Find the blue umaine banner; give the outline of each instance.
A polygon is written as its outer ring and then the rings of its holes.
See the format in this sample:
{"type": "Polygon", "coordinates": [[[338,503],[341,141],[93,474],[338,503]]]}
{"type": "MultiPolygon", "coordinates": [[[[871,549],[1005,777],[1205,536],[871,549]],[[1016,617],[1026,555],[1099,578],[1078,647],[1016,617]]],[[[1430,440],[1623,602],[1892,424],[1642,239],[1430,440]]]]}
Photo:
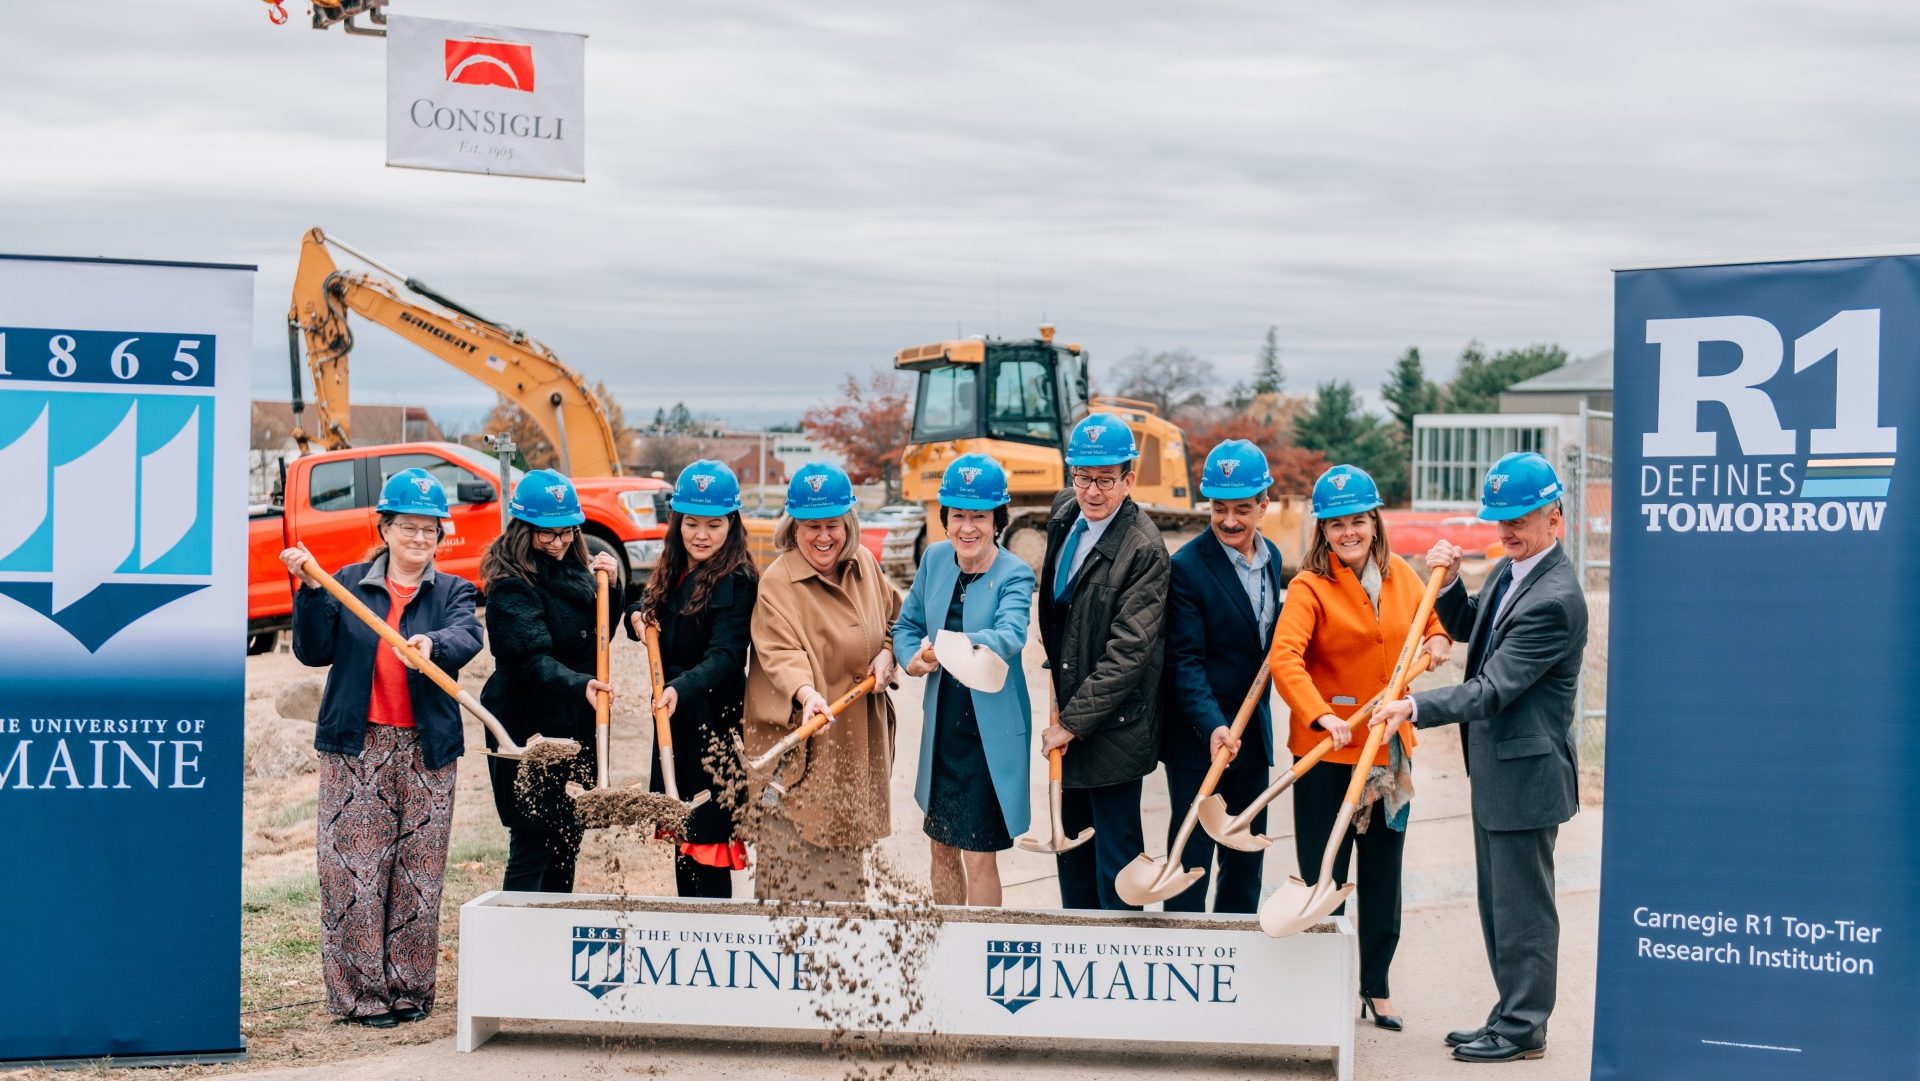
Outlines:
{"type": "Polygon", "coordinates": [[[1902,455],[1920,441],[1920,257],[1905,256],[1635,270],[1616,275],[1614,500],[1605,821],[1593,1070],[1595,1080],[1755,1081],[1820,1078],[1912,1081],[1920,1072],[1913,1032],[1920,1001],[1920,689],[1920,495],[1902,455]]]}
{"type": "Polygon", "coordinates": [[[0,1062],[115,1056],[224,1055],[240,1050],[238,983],[244,678],[247,456],[253,267],[0,257],[0,869],[0,1062]]]}

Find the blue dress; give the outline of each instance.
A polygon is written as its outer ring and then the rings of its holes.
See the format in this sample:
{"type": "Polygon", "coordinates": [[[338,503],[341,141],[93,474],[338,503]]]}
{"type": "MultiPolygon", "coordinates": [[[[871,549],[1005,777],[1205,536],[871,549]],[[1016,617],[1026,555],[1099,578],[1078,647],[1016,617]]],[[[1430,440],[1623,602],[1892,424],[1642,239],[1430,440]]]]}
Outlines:
{"type": "MultiPolygon", "coordinates": [[[[964,851],[997,852],[1013,847],[993,785],[970,690],[942,669],[939,673],[936,736],[924,830],[934,841],[964,851]]],[[[961,573],[946,614],[944,628],[957,632],[964,631],[962,611],[967,588],[983,575],[961,573]]]]}

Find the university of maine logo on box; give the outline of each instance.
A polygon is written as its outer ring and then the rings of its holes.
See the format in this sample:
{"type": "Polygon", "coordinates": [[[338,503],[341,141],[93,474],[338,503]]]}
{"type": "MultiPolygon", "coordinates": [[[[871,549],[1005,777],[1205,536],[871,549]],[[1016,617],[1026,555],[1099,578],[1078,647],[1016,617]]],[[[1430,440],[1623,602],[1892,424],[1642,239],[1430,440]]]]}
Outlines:
{"type": "Polygon", "coordinates": [[[597,999],[626,983],[624,930],[618,927],[589,927],[575,926],[573,930],[571,962],[571,981],[597,999]]]}
{"type": "Polygon", "coordinates": [[[0,592],[41,615],[92,652],[159,607],[211,585],[214,403],[214,336],[0,327],[0,507],[0,592]]]}
{"type": "Polygon", "coordinates": [[[986,966],[986,995],[1012,1013],[1040,999],[1041,969],[1041,944],[1037,941],[1014,941],[990,940],[987,945],[986,966]]]}

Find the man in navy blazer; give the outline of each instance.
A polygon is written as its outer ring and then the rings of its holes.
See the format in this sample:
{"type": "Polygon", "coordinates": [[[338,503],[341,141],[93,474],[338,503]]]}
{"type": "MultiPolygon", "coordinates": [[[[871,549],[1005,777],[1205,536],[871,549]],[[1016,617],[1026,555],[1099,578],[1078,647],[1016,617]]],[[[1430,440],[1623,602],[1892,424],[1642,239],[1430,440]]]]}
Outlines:
{"type": "MultiPolygon", "coordinates": [[[[1244,809],[1267,785],[1274,743],[1268,696],[1262,694],[1257,712],[1239,741],[1229,739],[1229,723],[1264,665],[1283,597],[1281,553],[1259,530],[1272,482],[1264,455],[1250,442],[1232,439],[1211,451],[1202,472],[1201,493],[1211,501],[1211,529],[1184,545],[1172,558],[1167,624],[1170,679],[1166,679],[1161,759],[1166,765],[1171,808],[1168,844],[1198,791],[1215,751],[1226,745],[1236,752],[1217,789],[1232,814],[1244,809]]],[[[1220,863],[1213,911],[1254,913],[1260,900],[1263,854],[1219,847],[1205,832],[1196,830],[1178,857],[1180,868],[1200,868],[1204,875],[1183,893],[1164,902],[1166,911],[1205,911],[1216,847],[1220,863]]],[[[1251,823],[1256,834],[1265,830],[1265,811],[1251,823]]]]}

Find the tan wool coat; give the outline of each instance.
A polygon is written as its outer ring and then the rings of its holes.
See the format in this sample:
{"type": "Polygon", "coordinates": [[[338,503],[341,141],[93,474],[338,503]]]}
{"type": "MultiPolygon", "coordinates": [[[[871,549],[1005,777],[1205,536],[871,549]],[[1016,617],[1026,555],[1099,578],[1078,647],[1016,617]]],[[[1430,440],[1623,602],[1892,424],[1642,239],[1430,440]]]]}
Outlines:
{"type": "MultiPolygon", "coordinates": [[[[866,676],[874,657],[885,649],[902,604],[901,594],[870,553],[856,542],[837,585],[820,576],[797,550],[780,554],[764,573],[752,622],[752,652],[748,673],[743,735],[749,754],[761,754],[798,725],[798,690],[810,684],[831,703],[866,676]]],[[[830,727],[793,752],[778,779],[789,787],[778,810],[808,843],[829,848],[862,847],[890,834],[889,779],[894,757],[895,720],[886,687],[881,687],[848,707],[830,727]]]]}

